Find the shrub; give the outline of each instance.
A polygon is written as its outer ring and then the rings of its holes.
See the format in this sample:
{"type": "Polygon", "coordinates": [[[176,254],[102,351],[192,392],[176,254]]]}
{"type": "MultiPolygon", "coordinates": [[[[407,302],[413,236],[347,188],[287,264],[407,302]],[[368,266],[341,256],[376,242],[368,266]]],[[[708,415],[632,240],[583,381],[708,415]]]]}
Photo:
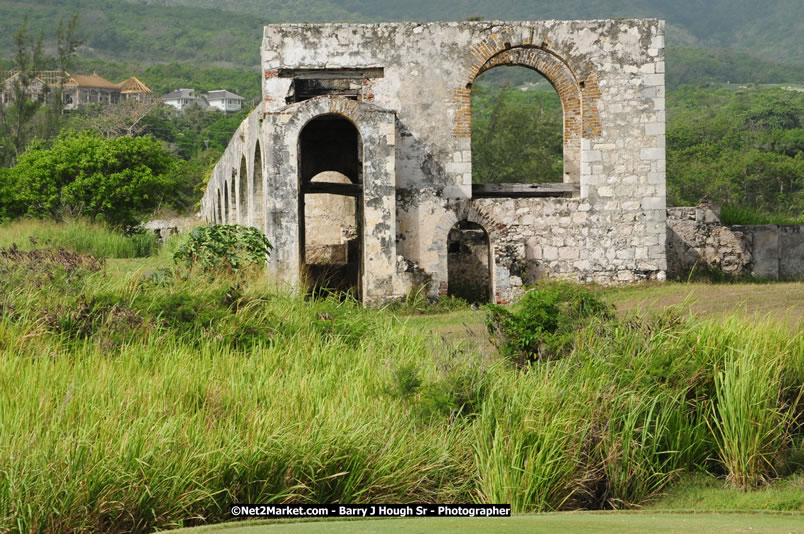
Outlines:
{"type": "Polygon", "coordinates": [[[497,340],[502,353],[522,365],[529,361],[560,356],[571,348],[575,331],[595,317],[607,319],[612,316],[611,307],[593,293],[579,286],[566,283],[544,283],[529,291],[524,295],[516,308],[512,311],[498,305],[492,304],[488,306],[487,326],[492,337],[497,340]]]}
{"type": "Polygon", "coordinates": [[[149,137],[105,139],[92,132],[73,133],[68,132],[59,136],[49,149],[42,143],[33,143],[20,158],[18,165],[8,172],[6,188],[16,188],[16,199],[5,208],[9,217],[25,215],[60,219],[66,215],[88,216],[92,221],[99,217],[112,226],[127,229],[134,228],[148,212],[158,205],[174,185],[169,176],[175,162],[156,140],[149,137]]]}
{"type": "Polygon", "coordinates": [[[196,228],[192,231],[187,241],[181,245],[174,254],[174,259],[176,263],[182,262],[189,270],[198,267],[205,271],[221,269],[232,272],[238,272],[245,266],[263,264],[273,247],[264,235],[258,229],[237,225],[219,225],[215,224],[196,228]]]}

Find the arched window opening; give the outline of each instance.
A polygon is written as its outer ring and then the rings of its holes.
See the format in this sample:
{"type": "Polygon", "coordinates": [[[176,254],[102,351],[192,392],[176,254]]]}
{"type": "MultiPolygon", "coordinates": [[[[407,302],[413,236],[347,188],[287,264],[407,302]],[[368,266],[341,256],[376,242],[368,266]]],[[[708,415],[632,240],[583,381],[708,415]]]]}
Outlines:
{"type": "Polygon", "coordinates": [[[221,224],[223,221],[223,210],[222,206],[220,189],[216,189],[217,197],[217,207],[215,220],[216,224],[221,224]]]}
{"type": "Polygon", "coordinates": [[[236,169],[233,169],[231,178],[230,183],[230,211],[229,224],[238,224],[238,209],[236,191],[236,177],[237,179],[236,169]]]}
{"type": "Polygon", "coordinates": [[[349,292],[360,298],[362,270],[362,212],[360,208],[362,201],[362,144],[358,130],[350,121],[335,115],[325,115],[308,123],[299,136],[299,167],[301,188],[299,199],[301,263],[307,277],[308,289],[314,292],[327,291],[349,292]]]}
{"type": "Polygon", "coordinates": [[[447,245],[448,249],[448,295],[465,299],[470,302],[482,303],[489,302],[492,296],[491,281],[491,267],[493,263],[491,258],[488,234],[481,225],[467,221],[460,221],[453,226],[448,235],[447,245]]]}
{"type": "Polygon", "coordinates": [[[549,81],[534,69],[528,67],[501,65],[490,69],[478,75],[471,87],[472,177],[474,184],[539,183],[564,182],[563,113],[561,99],[549,81]]]}
{"type": "Polygon", "coordinates": [[[253,216],[252,221],[252,225],[262,231],[267,233],[267,229],[265,223],[266,219],[265,210],[266,212],[265,200],[263,192],[263,180],[262,157],[260,144],[258,141],[255,146],[254,157],[253,179],[252,186],[252,200],[253,204],[252,209],[253,216]]]}
{"type": "Polygon", "coordinates": [[[241,158],[239,173],[238,188],[239,205],[238,212],[240,224],[248,224],[248,197],[247,174],[247,162],[244,154],[241,158]]]}
{"type": "Polygon", "coordinates": [[[229,186],[228,181],[224,181],[223,209],[222,220],[222,224],[229,224],[230,221],[231,209],[229,202],[229,186]]]}

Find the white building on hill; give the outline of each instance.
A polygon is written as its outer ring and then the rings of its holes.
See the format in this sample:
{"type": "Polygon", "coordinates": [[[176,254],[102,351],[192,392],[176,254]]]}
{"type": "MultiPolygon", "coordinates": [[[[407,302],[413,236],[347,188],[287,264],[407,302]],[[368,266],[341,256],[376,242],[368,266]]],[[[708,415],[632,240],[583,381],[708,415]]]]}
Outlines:
{"type": "Polygon", "coordinates": [[[193,89],[179,89],[164,96],[162,100],[164,104],[175,108],[181,111],[194,104],[204,105],[203,101],[196,97],[193,89]]]}
{"type": "Polygon", "coordinates": [[[217,90],[206,93],[204,96],[209,106],[216,109],[226,112],[234,112],[241,109],[244,98],[236,94],[226,90],[217,90]]]}

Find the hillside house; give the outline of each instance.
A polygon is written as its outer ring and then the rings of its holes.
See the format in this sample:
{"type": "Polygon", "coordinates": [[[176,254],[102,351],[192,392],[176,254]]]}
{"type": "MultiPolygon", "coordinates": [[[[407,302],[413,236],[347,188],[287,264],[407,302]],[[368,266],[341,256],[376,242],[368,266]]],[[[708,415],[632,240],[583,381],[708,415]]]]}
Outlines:
{"type": "Polygon", "coordinates": [[[195,96],[195,93],[193,89],[179,89],[169,93],[162,98],[163,103],[180,111],[184,110],[188,107],[196,104],[203,107],[206,103],[200,98],[195,96]]]}
{"type": "Polygon", "coordinates": [[[235,112],[241,110],[244,98],[236,94],[226,90],[216,90],[206,93],[204,96],[210,108],[218,109],[218,110],[226,112],[235,112]]]}
{"type": "MultiPolygon", "coordinates": [[[[94,73],[90,75],[71,74],[67,72],[55,71],[33,71],[27,74],[30,81],[26,91],[28,99],[35,100],[49,101],[55,90],[61,86],[63,90],[62,98],[65,111],[74,110],[89,104],[109,105],[128,100],[135,100],[139,102],[150,101],[153,97],[152,91],[143,83],[134,76],[120,83],[114,83],[94,73]]],[[[7,105],[14,100],[14,85],[20,82],[21,73],[17,71],[12,71],[5,73],[0,73],[0,77],[3,81],[0,103],[7,105]]]]}

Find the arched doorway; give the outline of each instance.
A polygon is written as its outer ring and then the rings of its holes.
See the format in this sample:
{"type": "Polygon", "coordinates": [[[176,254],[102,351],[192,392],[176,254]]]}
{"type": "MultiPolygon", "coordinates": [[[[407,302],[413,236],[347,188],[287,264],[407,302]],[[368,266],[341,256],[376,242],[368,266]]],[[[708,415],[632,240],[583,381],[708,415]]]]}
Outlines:
{"type": "Polygon", "coordinates": [[[222,224],[230,224],[231,208],[229,201],[229,181],[224,181],[223,209],[222,220],[222,224]]]}
{"type": "Polygon", "coordinates": [[[490,301],[492,296],[491,277],[491,269],[493,265],[488,234],[482,226],[476,223],[464,220],[456,223],[449,232],[447,241],[448,263],[448,295],[465,299],[470,302],[486,303],[490,301]]]}
{"type": "Polygon", "coordinates": [[[236,193],[236,169],[233,169],[231,179],[229,183],[230,187],[230,198],[229,196],[230,204],[229,209],[230,213],[229,216],[229,224],[238,224],[238,214],[239,210],[238,207],[236,193]]]}
{"type": "Polygon", "coordinates": [[[216,218],[215,222],[218,224],[224,224],[224,215],[221,197],[220,188],[216,188],[217,198],[217,203],[216,218]]]}
{"type": "Polygon", "coordinates": [[[363,263],[362,208],[363,184],[362,143],[361,136],[352,122],[338,115],[322,115],[309,122],[302,130],[299,137],[299,207],[301,268],[311,291],[327,290],[349,292],[360,300],[363,263]]]}

